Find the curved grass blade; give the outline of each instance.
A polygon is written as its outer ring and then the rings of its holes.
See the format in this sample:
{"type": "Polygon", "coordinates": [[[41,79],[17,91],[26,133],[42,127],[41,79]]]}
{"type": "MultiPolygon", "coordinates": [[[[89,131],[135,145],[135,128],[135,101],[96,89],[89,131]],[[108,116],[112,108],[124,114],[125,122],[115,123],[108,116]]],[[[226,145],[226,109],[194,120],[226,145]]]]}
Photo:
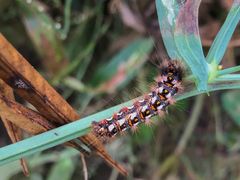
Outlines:
{"type": "Polygon", "coordinates": [[[179,59],[184,60],[191,70],[196,80],[198,90],[207,90],[208,72],[208,66],[205,60],[200,39],[198,25],[198,10],[201,0],[171,0],[173,1],[165,0],[156,0],[156,3],[161,31],[165,45],[169,55],[173,59],[179,59]]]}
{"type": "Polygon", "coordinates": [[[143,65],[147,60],[147,56],[151,51],[153,47],[153,40],[150,38],[141,38],[143,39],[138,39],[134,41],[129,45],[123,49],[106,64],[102,65],[96,72],[93,76],[92,80],[90,81],[92,86],[96,87],[99,90],[96,90],[102,92],[106,92],[110,91],[113,92],[115,89],[120,88],[125,85],[136,75],[138,71],[143,65]]]}
{"type": "MultiPolygon", "coordinates": [[[[115,112],[116,112],[124,106],[128,106],[132,104],[133,100],[121,104],[113,107],[82,119],[62,126],[44,133],[38,135],[19,142],[15,144],[9,145],[0,149],[0,165],[3,165],[7,163],[43,150],[44,150],[71,140],[84,135],[88,133],[90,129],[92,121],[99,121],[105,118],[109,117],[115,112]]],[[[225,84],[209,85],[207,91],[212,91],[228,89],[240,89],[240,82],[229,82],[225,84]]],[[[180,95],[175,100],[181,100],[204,93],[206,92],[204,91],[193,90],[180,95]]]]}
{"type": "Polygon", "coordinates": [[[225,75],[220,76],[216,78],[215,77],[215,82],[218,82],[223,81],[221,82],[230,81],[240,81],[240,74],[227,74],[225,75]]]}
{"type": "Polygon", "coordinates": [[[207,61],[210,63],[214,63],[215,66],[219,64],[220,63],[227,48],[229,42],[240,19],[240,0],[235,0],[233,3],[232,7],[229,12],[227,17],[221,29],[218,33],[211,47],[207,56],[207,61]]]}
{"type": "MultiPolygon", "coordinates": [[[[92,11],[91,12],[89,16],[85,21],[81,22],[73,32],[68,35],[68,40],[65,45],[66,49],[66,53],[71,61],[69,65],[58,73],[56,74],[52,80],[52,84],[59,84],[63,78],[64,79],[67,75],[74,73],[76,73],[77,78],[81,80],[85,74],[87,69],[87,68],[92,60],[92,55],[98,40],[101,36],[105,34],[109,26],[108,22],[104,24],[102,22],[103,16],[101,10],[101,5],[99,5],[92,11]],[[83,49],[80,52],[79,49],[83,49]]],[[[87,14],[87,12],[85,12],[81,15],[83,15],[87,14]]]]}
{"type": "Polygon", "coordinates": [[[72,0],[66,0],[64,8],[64,24],[63,29],[59,30],[61,38],[61,39],[65,40],[63,39],[66,39],[70,29],[71,21],[71,10],[72,0]]]}

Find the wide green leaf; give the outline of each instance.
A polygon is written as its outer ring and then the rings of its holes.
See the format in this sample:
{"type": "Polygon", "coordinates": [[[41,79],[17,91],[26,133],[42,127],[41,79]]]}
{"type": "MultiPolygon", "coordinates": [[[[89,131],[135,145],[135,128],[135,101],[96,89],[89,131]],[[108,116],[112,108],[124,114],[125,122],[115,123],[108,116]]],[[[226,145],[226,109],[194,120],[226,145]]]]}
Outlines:
{"type": "Polygon", "coordinates": [[[175,1],[168,1],[168,2],[165,0],[156,0],[156,5],[158,17],[159,25],[160,25],[160,29],[164,43],[165,46],[169,56],[172,59],[182,59],[182,58],[179,52],[175,43],[174,36],[175,21],[178,13],[177,2],[175,1]]]}
{"type": "Polygon", "coordinates": [[[156,4],[157,8],[160,27],[165,46],[168,52],[169,56],[173,59],[179,59],[184,61],[188,66],[192,72],[194,77],[197,84],[198,90],[207,90],[208,74],[208,65],[206,61],[203,53],[202,46],[199,33],[198,22],[198,12],[199,6],[201,1],[197,0],[188,1],[184,1],[172,0],[173,1],[165,0],[156,0],[156,4]]]}

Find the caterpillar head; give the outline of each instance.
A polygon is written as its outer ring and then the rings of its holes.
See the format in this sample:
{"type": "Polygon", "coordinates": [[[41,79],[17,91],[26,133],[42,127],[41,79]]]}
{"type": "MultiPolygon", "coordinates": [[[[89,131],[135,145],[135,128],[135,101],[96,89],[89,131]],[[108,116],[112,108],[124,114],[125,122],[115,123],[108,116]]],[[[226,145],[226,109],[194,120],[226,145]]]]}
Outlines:
{"type": "Polygon", "coordinates": [[[183,66],[180,61],[174,60],[167,60],[169,61],[165,61],[162,65],[161,70],[161,76],[167,78],[168,81],[176,81],[178,82],[182,80],[183,74],[183,66]]]}

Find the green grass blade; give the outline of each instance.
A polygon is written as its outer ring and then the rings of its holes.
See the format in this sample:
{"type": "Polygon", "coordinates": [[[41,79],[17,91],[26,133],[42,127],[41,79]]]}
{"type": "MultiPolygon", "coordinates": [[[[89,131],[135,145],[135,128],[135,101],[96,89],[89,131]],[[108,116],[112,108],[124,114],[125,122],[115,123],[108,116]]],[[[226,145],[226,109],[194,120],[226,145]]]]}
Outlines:
{"type": "Polygon", "coordinates": [[[60,35],[63,40],[66,39],[67,36],[69,32],[71,23],[71,10],[72,0],[66,0],[64,10],[64,24],[63,29],[59,30],[60,34],[60,35]]]}
{"type": "Polygon", "coordinates": [[[125,105],[130,105],[131,101],[128,102],[120,105],[119,105],[89,116],[73,123],[70,123],[60,127],[41,134],[35,136],[11,145],[1,148],[0,149],[0,165],[6,164],[7,163],[32,154],[55,146],[84,135],[88,133],[91,126],[92,121],[100,121],[101,119],[108,118],[114,112],[118,111],[122,107],[125,105]]]}
{"type": "MultiPolygon", "coordinates": [[[[238,89],[240,89],[240,82],[232,81],[225,81],[224,83],[220,84],[212,84],[208,85],[208,87],[207,91],[210,92],[221,90],[238,89]]],[[[197,95],[207,93],[203,90],[204,91],[200,91],[196,89],[192,90],[188,92],[186,92],[180,95],[176,96],[176,98],[175,98],[177,101],[189,98],[190,97],[196,96],[197,95]]]]}
{"type": "Polygon", "coordinates": [[[240,66],[236,66],[229,68],[218,71],[217,75],[219,76],[233,73],[240,71],[240,66]]]}
{"type": "MultiPolygon", "coordinates": [[[[133,100],[127,102],[113,107],[95,114],[89,116],[77,121],[73,122],[52,130],[35,136],[19,142],[2,148],[0,148],[0,166],[26,156],[30,155],[37,152],[42,151],[55,146],[71,140],[84,135],[89,132],[91,125],[92,121],[99,121],[105,118],[109,117],[115,112],[121,109],[122,107],[131,105],[133,100]]],[[[240,89],[240,82],[236,82],[232,81],[234,82],[229,82],[222,84],[213,85],[209,85],[208,92],[212,91],[228,89],[240,89]]],[[[180,100],[200,94],[205,93],[205,91],[192,90],[194,91],[187,92],[176,97],[176,100],[180,100]]]]}
{"type": "Polygon", "coordinates": [[[239,22],[240,18],[240,0],[235,0],[231,9],[221,29],[217,35],[211,47],[207,56],[207,61],[216,65],[218,65],[222,59],[223,56],[227,48],[229,42],[236,27],[239,22]]]}
{"type": "MultiPolygon", "coordinates": [[[[91,122],[87,121],[81,121],[78,125],[77,131],[75,130],[76,131],[71,132],[73,128],[73,124],[68,124],[65,126],[60,127],[42,134],[29,138],[18,143],[16,143],[0,149],[1,158],[0,159],[0,165],[19,159],[19,157],[21,157],[29,155],[49,148],[65,142],[83,135],[87,133],[89,129],[91,122]]],[[[74,124],[75,128],[76,130],[76,127],[74,124]]]]}
{"type": "Polygon", "coordinates": [[[117,84],[116,83],[116,88],[124,83],[126,84],[128,82],[134,77],[147,60],[147,58],[152,49],[154,44],[152,38],[141,38],[135,40],[125,47],[112,58],[110,59],[108,63],[102,64],[100,68],[96,70],[96,71],[93,75],[91,80],[90,81],[92,86],[97,87],[101,85],[114,77],[115,77],[119,74],[121,75],[123,80],[117,84]],[[125,73],[119,73],[119,71],[123,71],[125,73]]]}
{"type": "Polygon", "coordinates": [[[239,81],[240,83],[240,74],[225,74],[227,75],[223,75],[216,78],[215,79],[214,81],[217,82],[234,81],[239,81]]]}

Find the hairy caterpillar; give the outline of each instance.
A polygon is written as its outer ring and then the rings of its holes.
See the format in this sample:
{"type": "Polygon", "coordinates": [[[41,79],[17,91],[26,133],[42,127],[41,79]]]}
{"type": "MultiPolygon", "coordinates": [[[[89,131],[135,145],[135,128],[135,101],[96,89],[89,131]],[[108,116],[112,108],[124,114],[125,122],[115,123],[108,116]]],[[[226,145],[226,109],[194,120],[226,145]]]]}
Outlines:
{"type": "Polygon", "coordinates": [[[174,102],[173,97],[182,87],[181,84],[183,72],[182,74],[182,68],[179,62],[175,60],[170,60],[163,63],[160,69],[160,75],[156,79],[156,85],[149,94],[145,95],[142,99],[138,100],[131,106],[122,108],[119,112],[115,114],[110,118],[104,119],[98,122],[93,122],[92,125],[93,132],[97,137],[102,138],[109,138],[113,137],[119,133],[124,131],[128,129],[135,129],[138,124],[143,123],[149,123],[151,117],[163,114],[166,110],[166,108],[174,102]]]}

